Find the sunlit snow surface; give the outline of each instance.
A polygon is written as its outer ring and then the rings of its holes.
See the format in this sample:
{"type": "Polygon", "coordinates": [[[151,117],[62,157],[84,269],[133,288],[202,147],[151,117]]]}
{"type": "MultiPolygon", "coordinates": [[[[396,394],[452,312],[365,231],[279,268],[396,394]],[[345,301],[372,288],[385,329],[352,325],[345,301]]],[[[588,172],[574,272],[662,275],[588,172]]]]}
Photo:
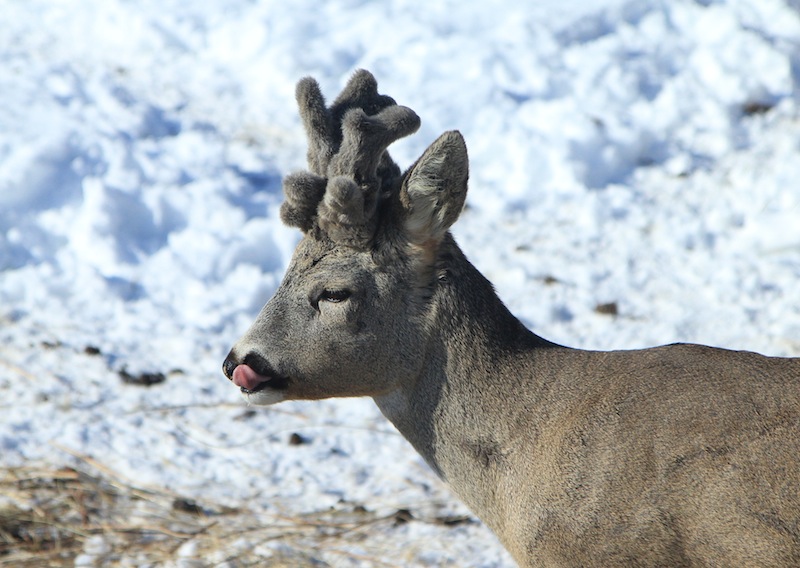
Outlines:
{"type": "MultiPolygon", "coordinates": [[[[332,99],[357,67],[374,72],[381,91],[416,110],[424,122],[418,134],[393,146],[393,157],[405,167],[443,130],[458,128],[467,140],[471,163],[469,206],[453,232],[470,258],[494,283],[501,297],[524,322],[547,339],[577,347],[607,349],[690,341],[781,355],[800,355],[800,3],[771,0],[711,1],[596,0],[454,2],[260,1],[231,0],[216,2],[86,0],[79,3],[42,1],[5,2],[0,35],[0,465],[69,464],[75,451],[137,482],[228,503],[306,512],[345,502],[369,504],[371,509],[466,512],[368,399],[287,404],[250,413],[219,369],[224,356],[277,286],[299,235],[278,221],[282,175],[305,167],[305,142],[293,99],[296,80],[312,74],[332,99]],[[122,383],[119,371],[165,374],[166,382],[147,388],[122,383]],[[285,442],[291,432],[300,432],[313,443],[294,447],[285,442]]],[[[510,567],[510,559],[482,525],[444,527],[412,523],[396,529],[397,551],[422,542],[417,563],[510,567]]]]}

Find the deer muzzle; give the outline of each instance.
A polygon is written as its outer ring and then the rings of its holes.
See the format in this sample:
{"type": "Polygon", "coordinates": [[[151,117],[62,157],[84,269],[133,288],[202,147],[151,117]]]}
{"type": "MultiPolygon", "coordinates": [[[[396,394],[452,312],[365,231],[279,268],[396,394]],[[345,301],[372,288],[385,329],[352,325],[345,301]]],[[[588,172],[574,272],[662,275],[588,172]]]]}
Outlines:
{"type": "Polygon", "coordinates": [[[275,372],[267,362],[257,354],[251,353],[240,360],[232,351],[228,356],[223,364],[223,372],[242,393],[246,395],[254,394],[267,389],[282,390],[288,386],[288,379],[275,372]]]}

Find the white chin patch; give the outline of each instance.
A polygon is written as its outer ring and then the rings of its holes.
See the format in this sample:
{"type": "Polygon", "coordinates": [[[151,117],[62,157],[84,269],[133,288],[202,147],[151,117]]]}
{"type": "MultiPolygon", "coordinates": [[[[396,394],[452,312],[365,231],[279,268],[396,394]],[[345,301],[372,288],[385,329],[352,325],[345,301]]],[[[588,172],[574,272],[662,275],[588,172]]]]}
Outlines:
{"type": "Polygon", "coordinates": [[[263,406],[275,404],[285,400],[285,394],[281,391],[269,389],[265,389],[254,393],[241,393],[242,397],[250,404],[263,406]]]}

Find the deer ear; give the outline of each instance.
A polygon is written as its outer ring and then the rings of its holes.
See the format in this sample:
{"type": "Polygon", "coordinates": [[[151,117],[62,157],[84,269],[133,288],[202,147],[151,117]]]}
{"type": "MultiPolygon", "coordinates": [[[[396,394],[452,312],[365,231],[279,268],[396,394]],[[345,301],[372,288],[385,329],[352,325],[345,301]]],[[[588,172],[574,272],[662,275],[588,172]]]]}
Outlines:
{"type": "Polygon", "coordinates": [[[406,211],[404,227],[407,236],[412,243],[423,244],[432,240],[438,242],[458,217],[463,208],[466,196],[468,176],[468,158],[466,146],[462,135],[457,131],[449,131],[434,141],[415,164],[405,173],[400,194],[401,201],[406,211]]]}

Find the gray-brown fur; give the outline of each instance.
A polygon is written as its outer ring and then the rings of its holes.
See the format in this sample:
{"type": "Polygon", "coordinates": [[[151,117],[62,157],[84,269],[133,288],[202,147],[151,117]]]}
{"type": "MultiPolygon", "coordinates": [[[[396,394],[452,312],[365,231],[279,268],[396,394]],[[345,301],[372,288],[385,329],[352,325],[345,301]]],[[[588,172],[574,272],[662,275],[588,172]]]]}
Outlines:
{"type": "MultiPolygon", "coordinates": [[[[282,284],[226,360],[224,372],[238,384],[247,384],[245,396],[256,404],[337,396],[372,396],[384,414],[477,515],[493,529],[521,566],[800,566],[800,360],[682,344],[635,351],[593,352],[557,346],[528,331],[503,305],[488,282],[466,259],[448,231],[464,204],[468,171],[466,147],[456,131],[441,136],[403,176],[380,176],[373,209],[364,207],[362,186],[347,171],[328,178],[329,168],[348,137],[337,134],[354,108],[373,118],[395,104],[377,94],[372,77],[362,70],[328,111],[314,82],[303,80],[298,98],[311,141],[310,174],[298,174],[286,183],[287,202],[297,213],[293,223],[305,232],[282,284]],[[311,117],[301,107],[313,99],[311,117]]],[[[365,152],[384,161],[389,159],[381,142],[365,152]]]]}

